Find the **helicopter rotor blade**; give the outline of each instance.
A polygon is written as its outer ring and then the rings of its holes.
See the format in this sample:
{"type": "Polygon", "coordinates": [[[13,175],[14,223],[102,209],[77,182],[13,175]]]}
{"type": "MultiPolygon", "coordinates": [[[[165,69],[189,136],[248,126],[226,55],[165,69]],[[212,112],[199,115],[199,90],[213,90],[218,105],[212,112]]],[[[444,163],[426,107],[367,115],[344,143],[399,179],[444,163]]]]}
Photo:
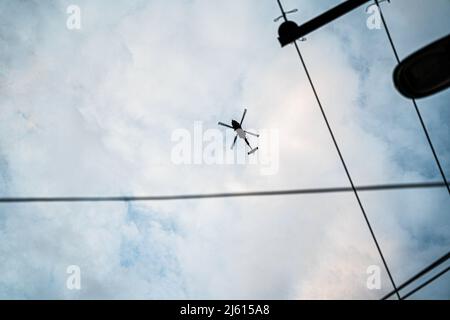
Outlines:
{"type": "Polygon", "coordinates": [[[245,133],[258,137],[259,137],[259,134],[257,134],[250,132],[244,130],[245,133]]]}
{"type": "Polygon", "coordinates": [[[232,150],[236,143],[238,135],[236,135],[233,142],[231,146],[231,150],[232,150]]]}
{"type": "Polygon", "coordinates": [[[218,125],[224,126],[229,128],[233,129],[233,127],[224,123],[220,122],[218,122],[218,125]]]}
{"type": "Polygon", "coordinates": [[[240,124],[241,126],[243,122],[247,112],[247,109],[244,109],[244,112],[242,118],[240,122],[240,124]]]}

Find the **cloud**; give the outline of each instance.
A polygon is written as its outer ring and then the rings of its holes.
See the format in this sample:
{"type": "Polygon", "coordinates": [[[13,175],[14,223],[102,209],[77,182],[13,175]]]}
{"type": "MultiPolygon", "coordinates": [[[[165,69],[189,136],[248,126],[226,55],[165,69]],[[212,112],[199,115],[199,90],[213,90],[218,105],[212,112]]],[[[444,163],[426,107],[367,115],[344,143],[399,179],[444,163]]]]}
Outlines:
{"type": "MultiPolygon", "coordinates": [[[[164,194],[336,186],[348,183],[294,49],[280,49],[276,39],[277,24],[270,22],[279,13],[275,3],[227,1],[220,4],[200,1],[159,2],[135,1],[95,2],[79,1],[83,22],[81,31],[68,31],[65,26],[67,1],[46,4],[32,1],[2,4],[0,34],[3,49],[0,53],[0,106],[1,191],[6,195],[63,195],[164,194]],[[249,110],[246,121],[253,126],[280,130],[280,171],[274,176],[261,176],[257,167],[249,165],[176,165],[170,162],[172,131],[181,128],[193,130],[194,121],[204,121],[204,128],[215,128],[217,121],[239,117],[245,105],[249,110]]],[[[382,265],[353,194],[319,196],[227,199],[129,204],[64,204],[2,205],[0,211],[0,298],[377,298],[391,289],[384,273],[381,292],[366,289],[367,266],[382,265]],[[65,287],[67,265],[79,264],[82,274],[82,291],[71,291],[65,287]]],[[[309,36],[301,48],[344,155],[357,184],[440,179],[409,102],[396,94],[390,77],[394,61],[383,32],[367,30],[362,9],[309,36]]],[[[448,249],[448,195],[443,190],[366,194],[361,196],[395,278],[404,280],[448,249]]],[[[423,103],[440,109],[441,118],[423,110],[445,165],[449,163],[447,112],[445,108],[446,93],[423,103]]],[[[398,38],[404,34],[403,24],[426,11],[445,17],[449,9],[444,0],[426,10],[420,0],[404,14],[405,2],[386,7],[400,18],[390,20],[398,38]]],[[[432,22],[401,45],[412,49],[446,29],[446,22],[432,22]]],[[[327,8],[307,2],[301,4],[306,16],[317,14],[327,8]]],[[[448,286],[436,285],[429,296],[448,298],[448,286]]],[[[286,9],[300,5],[286,1],[286,9]]]]}

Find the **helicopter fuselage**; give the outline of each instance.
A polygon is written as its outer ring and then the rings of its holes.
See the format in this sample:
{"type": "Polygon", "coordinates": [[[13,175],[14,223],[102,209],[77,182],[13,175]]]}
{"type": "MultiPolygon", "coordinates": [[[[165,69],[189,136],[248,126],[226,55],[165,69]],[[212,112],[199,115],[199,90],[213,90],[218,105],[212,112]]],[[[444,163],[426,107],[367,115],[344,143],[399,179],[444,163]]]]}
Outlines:
{"type": "Polygon", "coordinates": [[[236,120],[232,120],[232,126],[235,131],[240,138],[245,139],[246,137],[245,131],[243,130],[241,126],[236,120]]]}
{"type": "Polygon", "coordinates": [[[232,123],[231,123],[234,130],[241,129],[241,125],[236,120],[232,120],[232,123]]]}

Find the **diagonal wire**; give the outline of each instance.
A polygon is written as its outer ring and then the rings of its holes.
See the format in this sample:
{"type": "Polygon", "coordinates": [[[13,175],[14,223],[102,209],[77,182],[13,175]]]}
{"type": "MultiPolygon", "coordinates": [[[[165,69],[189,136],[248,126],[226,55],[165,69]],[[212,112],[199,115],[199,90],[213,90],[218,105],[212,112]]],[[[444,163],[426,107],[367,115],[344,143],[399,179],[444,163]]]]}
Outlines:
{"type": "MultiPolygon", "coordinates": [[[[339,147],[325,112],[318,95],[304,60],[299,49],[298,45],[296,41],[293,41],[295,47],[310,84],[319,107],[322,115],[332,139],[347,176],[352,188],[354,194],[363,215],[370,232],[380,256],[387,272],[390,280],[396,292],[398,299],[401,299],[396,286],[393,278],[378,242],[366,213],[354,184],[346,164],[339,147]]],[[[288,21],[285,14],[280,0],[277,0],[279,6],[285,20],[288,21]]]]}
{"type": "MultiPolygon", "coordinates": [[[[442,178],[446,185],[448,193],[450,194],[450,187],[444,171],[442,167],[434,147],[423,119],[415,99],[412,99],[412,102],[417,115],[429,145],[442,178]]],[[[380,5],[379,4],[379,0],[374,0],[379,10],[380,16],[389,41],[395,56],[397,63],[401,63],[400,62],[399,56],[395,46],[390,32],[385,19],[380,5]]]]}
{"type": "MultiPolygon", "coordinates": [[[[423,269],[399,286],[398,289],[399,291],[403,289],[426,274],[439,266],[445,262],[450,258],[450,252],[447,252],[446,254],[435,261],[428,266],[423,269]]],[[[391,291],[391,292],[382,297],[381,300],[383,300],[387,299],[392,296],[395,292],[396,291],[391,291]]],[[[404,299],[405,297],[406,296],[401,297],[404,299]]]]}
{"type": "Polygon", "coordinates": [[[434,276],[417,287],[408,293],[403,296],[402,299],[405,299],[412,295],[418,291],[422,289],[446,273],[450,270],[450,267],[447,267],[447,268],[443,270],[434,276]]]}
{"type": "MultiPolygon", "coordinates": [[[[200,199],[223,198],[243,197],[266,196],[294,195],[299,194],[315,194],[336,193],[351,192],[354,190],[350,187],[330,187],[328,188],[290,189],[282,190],[255,191],[220,193],[194,194],[162,195],[146,196],[97,196],[75,197],[0,197],[0,203],[16,203],[69,202],[117,202],[140,201],[160,201],[179,200],[200,199]]],[[[441,182],[426,182],[422,183],[385,184],[377,185],[355,186],[358,191],[381,191],[430,188],[438,188],[445,187],[445,184],[441,182]]]]}

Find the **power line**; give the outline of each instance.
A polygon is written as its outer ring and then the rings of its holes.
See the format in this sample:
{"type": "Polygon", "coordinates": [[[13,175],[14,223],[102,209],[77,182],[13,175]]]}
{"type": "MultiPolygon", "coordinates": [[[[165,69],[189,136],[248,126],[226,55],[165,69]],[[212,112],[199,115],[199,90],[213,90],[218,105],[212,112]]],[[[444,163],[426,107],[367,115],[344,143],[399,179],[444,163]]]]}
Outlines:
{"type": "MultiPolygon", "coordinates": [[[[330,125],[327,117],[318,95],[304,60],[299,49],[298,45],[296,41],[293,41],[294,44],[302,65],[304,69],[310,84],[319,107],[338,154],[351,186],[356,199],[363,215],[370,232],[381,258],[397,296],[400,300],[400,296],[397,290],[395,283],[388,266],[381,249],[366,213],[352,179],[335,137],[330,125]]],[[[287,21],[286,16],[280,0],[277,0],[281,11],[283,13],[285,21],[287,21]]]]}
{"type": "MultiPolygon", "coordinates": [[[[429,272],[448,260],[450,257],[450,251],[443,256],[438,259],[420,271],[415,275],[406,281],[396,289],[401,290],[420,278],[429,272]]],[[[395,291],[391,291],[383,297],[380,299],[383,300],[387,299],[390,297],[395,293],[395,291]]],[[[405,298],[405,296],[402,297],[405,298]]]]}
{"type": "Polygon", "coordinates": [[[425,282],[407,294],[402,297],[402,299],[406,299],[407,298],[418,291],[425,287],[443,275],[450,270],[450,267],[447,267],[447,268],[443,270],[425,282]]]}
{"type": "MultiPolygon", "coordinates": [[[[256,191],[220,193],[198,194],[161,195],[149,196],[92,196],[70,197],[0,197],[0,203],[27,203],[58,202],[118,202],[141,201],[160,201],[179,200],[200,199],[223,198],[245,197],[266,196],[294,195],[305,194],[345,193],[354,191],[351,187],[330,187],[328,188],[319,188],[297,189],[256,191]]],[[[424,183],[383,184],[377,185],[373,185],[355,186],[356,190],[361,191],[384,191],[414,189],[439,188],[445,187],[445,184],[441,182],[426,182],[424,183]]]]}
{"type": "MultiPolygon", "coordinates": [[[[415,99],[412,99],[412,102],[420,123],[423,130],[433,155],[438,168],[443,180],[446,184],[447,190],[450,195],[450,187],[444,171],[442,167],[434,147],[423,119],[420,111],[418,107],[415,99]]],[[[374,0],[379,10],[381,19],[389,41],[392,49],[394,53],[397,63],[401,63],[400,62],[399,56],[395,46],[390,32],[386,22],[380,5],[378,0],[374,0]]]]}

